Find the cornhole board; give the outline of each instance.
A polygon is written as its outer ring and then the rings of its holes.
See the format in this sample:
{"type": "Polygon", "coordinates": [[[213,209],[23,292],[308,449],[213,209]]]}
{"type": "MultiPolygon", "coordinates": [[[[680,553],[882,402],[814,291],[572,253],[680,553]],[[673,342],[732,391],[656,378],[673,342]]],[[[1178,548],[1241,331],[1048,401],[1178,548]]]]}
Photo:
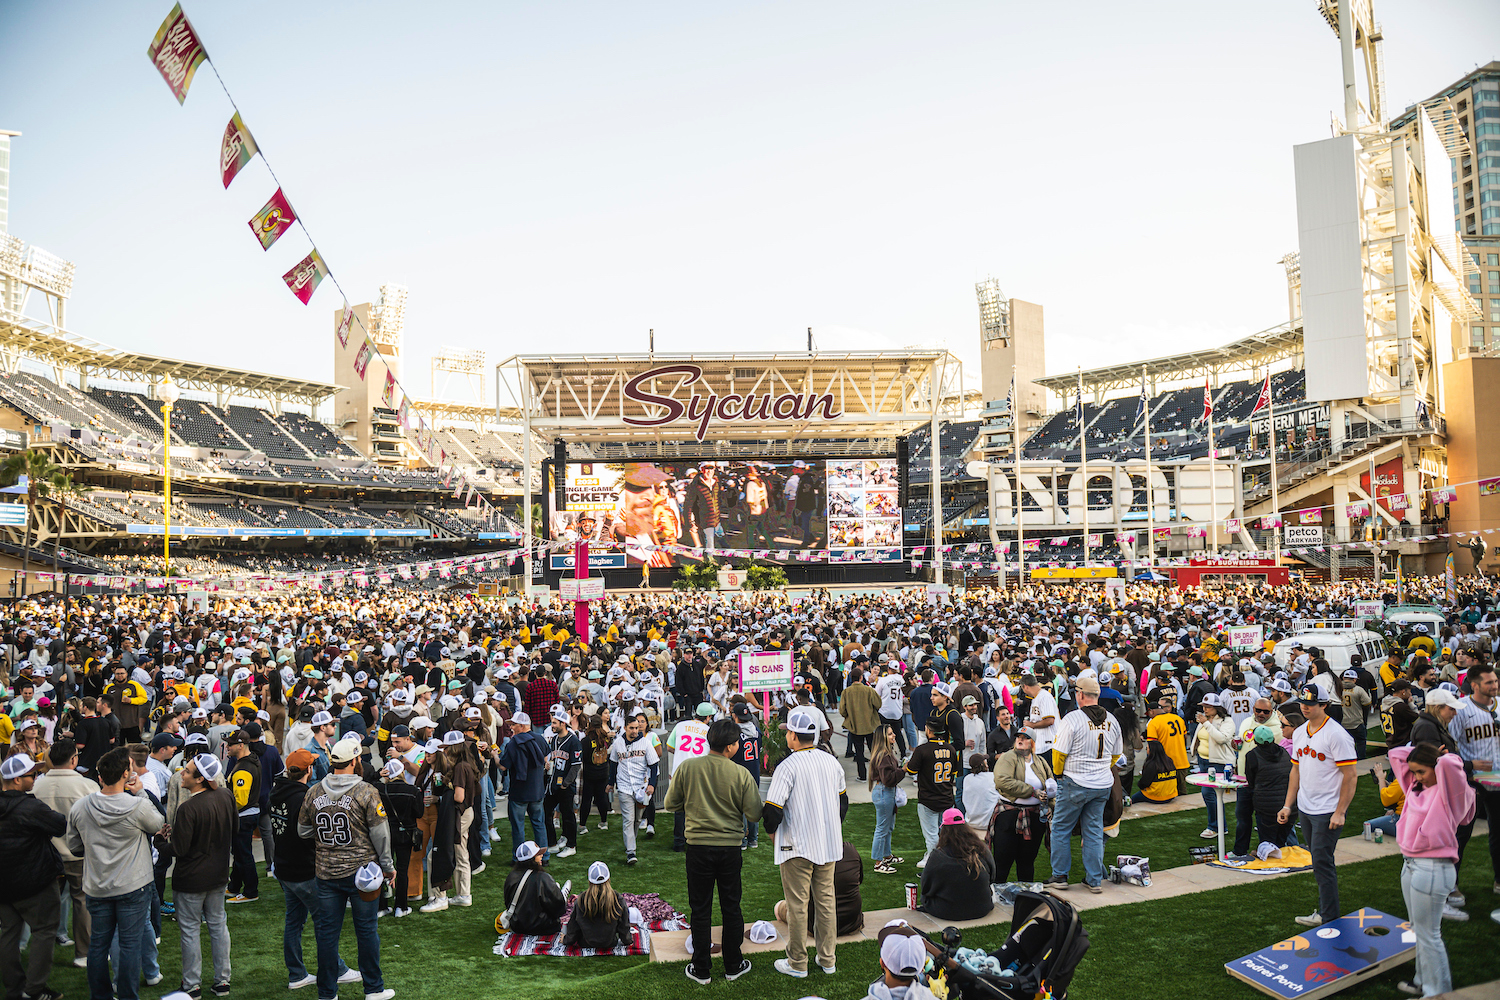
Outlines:
{"type": "Polygon", "coordinates": [[[1408,921],[1373,909],[1363,908],[1334,921],[1305,931],[1225,965],[1226,972],[1274,998],[1313,1000],[1337,993],[1414,958],[1415,936],[1408,921]]]}

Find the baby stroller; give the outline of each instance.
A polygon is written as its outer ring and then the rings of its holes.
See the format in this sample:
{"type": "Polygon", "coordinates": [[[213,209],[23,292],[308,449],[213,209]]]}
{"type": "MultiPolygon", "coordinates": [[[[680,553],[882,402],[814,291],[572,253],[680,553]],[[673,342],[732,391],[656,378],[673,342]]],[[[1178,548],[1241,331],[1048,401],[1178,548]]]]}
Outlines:
{"type": "Polygon", "coordinates": [[[962,935],[954,926],[944,929],[942,948],[929,942],[929,949],[963,1000],[1032,1000],[1044,989],[1050,990],[1054,1000],[1064,1000],[1076,969],[1089,947],[1089,938],[1076,909],[1065,901],[1046,893],[1020,892],[1014,902],[1011,935],[1000,949],[991,953],[1005,971],[1000,973],[978,972],[958,963],[955,957],[962,935]]]}

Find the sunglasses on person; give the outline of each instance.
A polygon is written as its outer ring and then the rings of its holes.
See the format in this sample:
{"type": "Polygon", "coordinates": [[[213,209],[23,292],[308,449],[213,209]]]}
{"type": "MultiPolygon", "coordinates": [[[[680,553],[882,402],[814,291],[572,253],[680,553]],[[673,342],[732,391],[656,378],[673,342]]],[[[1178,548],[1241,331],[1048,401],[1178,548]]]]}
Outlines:
{"type": "Polygon", "coordinates": [[[1256,716],[1268,715],[1271,713],[1272,709],[1263,709],[1255,708],[1253,711],[1256,716]]]}

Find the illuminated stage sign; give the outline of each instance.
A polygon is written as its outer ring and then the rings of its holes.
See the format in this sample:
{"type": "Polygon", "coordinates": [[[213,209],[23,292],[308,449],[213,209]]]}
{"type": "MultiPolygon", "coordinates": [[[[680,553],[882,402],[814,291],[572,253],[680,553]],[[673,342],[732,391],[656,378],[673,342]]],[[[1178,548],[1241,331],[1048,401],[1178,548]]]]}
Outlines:
{"type": "Polygon", "coordinates": [[[702,379],[703,370],[699,365],[679,364],[652,368],[635,376],[626,382],[623,390],[626,398],[642,406],[650,416],[625,415],[622,420],[629,425],[643,427],[660,427],[685,418],[696,424],[694,432],[697,441],[703,441],[713,421],[733,423],[744,422],[764,423],[768,420],[799,422],[818,420],[833,421],[844,415],[831,393],[728,393],[722,396],[712,392],[706,396],[696,392],[685,403],[669,395],[663,395],[646,388],[653,383],[665,383],[674,388],[696,384],[702,379]]]}

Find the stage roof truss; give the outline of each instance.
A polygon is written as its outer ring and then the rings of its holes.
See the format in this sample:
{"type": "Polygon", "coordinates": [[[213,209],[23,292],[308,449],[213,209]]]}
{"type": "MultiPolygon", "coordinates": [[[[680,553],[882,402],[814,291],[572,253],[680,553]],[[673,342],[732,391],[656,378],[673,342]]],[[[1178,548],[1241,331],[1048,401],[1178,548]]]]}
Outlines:
{"type": "Polygon", "coordinates": [[[685,416],[669,425],[649,426],[630,422],[661,418],[668,406],[641,400],[625,391],[633,378],[655,369],[689,366],[702,370],[699,379],[679,369],[640,384],[643,391],[687,406],[693,396],[811,396],[830,398],[834,418],[714,420],[706,440],[730,437],[736,439],[807,440],[894,436],[931,421],[935,408],[940,417],[961,417],[961,361],[942,349],[868,352],[722,353],[614,355],[516,355],[497,365],[497,419],[520,417],[537,435],[577,442],[636,440],[668,441],[694,437],[694,426],[685,416]]]}

